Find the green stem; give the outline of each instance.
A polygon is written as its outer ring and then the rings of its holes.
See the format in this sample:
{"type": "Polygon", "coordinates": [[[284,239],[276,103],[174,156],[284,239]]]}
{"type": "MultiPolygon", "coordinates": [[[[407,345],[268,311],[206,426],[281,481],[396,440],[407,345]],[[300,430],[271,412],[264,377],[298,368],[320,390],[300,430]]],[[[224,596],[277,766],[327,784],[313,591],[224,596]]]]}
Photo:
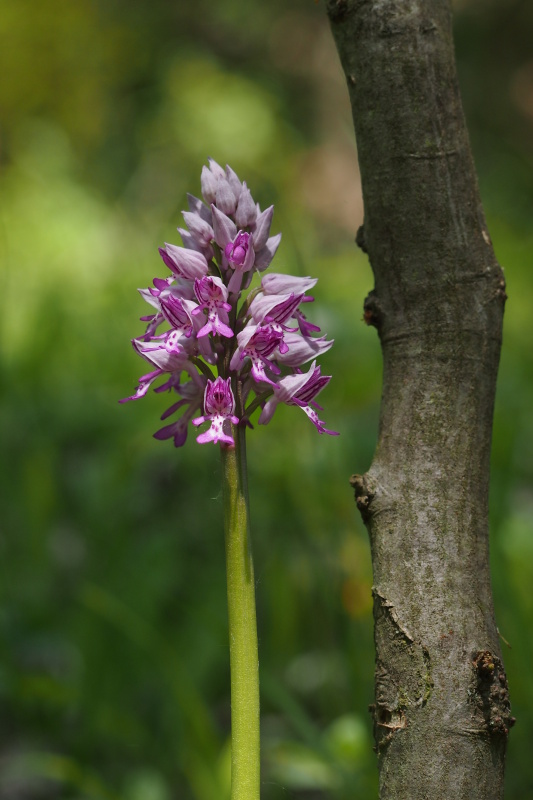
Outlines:
{"type": "Polygon", "coordinates": [[[257,635],[254,576],[250,540],[249,511],[245,440],[245,426],[234,428],[235,447],[221,446],[222,459],[226,554],[231,682],[232,763],[231,772],[231,800],[259,800],[260,791],[259,710],[259,687],[257,635]]]}

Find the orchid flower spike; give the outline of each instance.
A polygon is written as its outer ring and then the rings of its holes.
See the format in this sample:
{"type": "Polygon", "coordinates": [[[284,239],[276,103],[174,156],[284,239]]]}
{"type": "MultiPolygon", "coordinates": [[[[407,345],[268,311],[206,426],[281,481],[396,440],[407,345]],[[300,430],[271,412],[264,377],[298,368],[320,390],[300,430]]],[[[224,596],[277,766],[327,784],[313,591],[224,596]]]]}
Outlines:
{"type": "Polygon", "coordinates": [[[182,213],[187,229],[180,228],[183,246],[167,243],[158,251],[170,274],[153,280],[153,287],[138,290],[152,311],[141,319],[147,323],[145,333],[133,340],[133,347],[152,369],[143,375],[135,392],[120,402],[142,398],[156,382],[156,393],[169,392],[173,400],[161,419],[180,413],[176,420],[153,434],[158,440],[172,439],[178,448],[186,442],[189,423],[196,426],[210,421],[210,428],[196,437],[198,444],[210,442],[226,447],[234,446],[234,425],[251,425],[250,415],[260,408],[259,424],[269,423],[279,402],[301,408],[319,432],[337,436],[318,418],[315,397],[330,381],[330,376],[323,376],[315,360],[333,345],[301,311],[315,299],[306,293],[317,285],[316,278],[275,273],[263,274],[257,288],[247,291],[255,274],[264,273],[277,253],[282,234],[270,235],[274,211],[273,205],[262,211],[247,186],[228,165],[225,170],[212,159],[203,167],[200,183],[203,200],[190,193],[187,197],[188,209],[182,213]],[[313,360],[308,373],[301,372],[301,366],[313,360]]]}

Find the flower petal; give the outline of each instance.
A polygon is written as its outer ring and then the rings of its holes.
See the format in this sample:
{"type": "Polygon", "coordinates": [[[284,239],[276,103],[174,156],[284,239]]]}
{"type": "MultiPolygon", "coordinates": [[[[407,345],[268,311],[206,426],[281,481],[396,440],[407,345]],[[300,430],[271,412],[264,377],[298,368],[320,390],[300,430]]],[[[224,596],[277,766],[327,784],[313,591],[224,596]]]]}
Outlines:
{"type": "Polygon", "coordinates": [[[214,205],[212,205],[211,208],[213,216],[213,223],[214,237],[217,244],[223,249],[225,248],[228,243],[232,242],[237,234],[237,228],[234,222],[214,205]]]}
{"type": "Polygon", "coordinates": [[[261,250],[266,244],[268,239],[274,211],[274,206],[272,205],[257,216],[253,229],[253,241],[254,249],[257,251],[261,250]]]}
{"type": "Polygon", "coordinates": [[[255,262],[255,266],[261,271],[267,268],[270,264],[279,246],[281,239],[281,233],[269,238],[264,246],[256,255],[255,262]]]}
{"type": "Polygon", "coordinates": [[[200,278],[207,274],[208,270],[208,264],[206,258],[199,252],[167,243],[165,243],[165,248],[159,248],[159,252],[164,262],[175,275],[190,279],[200,278]]]}
{"type": "Polygon", "coordinates": [[[255,222],[257,214],[257,209],[250,192],[245,182],[243,182],[242,189],[235,214],[235,219],[238,226],[242,228],[252,225],[255,222]]]}

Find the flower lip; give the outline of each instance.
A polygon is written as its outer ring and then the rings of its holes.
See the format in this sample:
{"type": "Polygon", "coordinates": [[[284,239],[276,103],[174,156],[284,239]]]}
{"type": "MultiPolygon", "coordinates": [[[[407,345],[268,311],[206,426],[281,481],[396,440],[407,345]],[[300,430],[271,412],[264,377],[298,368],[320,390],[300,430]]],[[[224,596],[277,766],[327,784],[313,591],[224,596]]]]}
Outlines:
{"type": "Polygon", "coordinates": [[[208,380],[204,395],[204,406],[205,414],[192,420],[193,425],[198,426],[207,421],[211,422],[210,429],[197,437],[197,443],[203,444],[211,441],[215,444],[219,442],[229,445],[234,445],[233,437],[224,431],[224,426],[228,421],[236,425],[240,422],[238,417],[234,415],[235,401],[231,387],[231,378],[224,379],[220,376],[214,381],[208,380]]]}
{"type": "Polygon", "coordinates": [[[207,322],[197,333],[198,339],[210,333],[219,334],[227,338],[232,338],[235,334],[229,326],[227,312],[231,311],[232,307],[227,301],[227,290],[221,279],[215,276],[206,276],[195,281],[195,293],[200,304],[192,312],[192,316],[198,316],[202,311],[207,310],[207,322]]]}

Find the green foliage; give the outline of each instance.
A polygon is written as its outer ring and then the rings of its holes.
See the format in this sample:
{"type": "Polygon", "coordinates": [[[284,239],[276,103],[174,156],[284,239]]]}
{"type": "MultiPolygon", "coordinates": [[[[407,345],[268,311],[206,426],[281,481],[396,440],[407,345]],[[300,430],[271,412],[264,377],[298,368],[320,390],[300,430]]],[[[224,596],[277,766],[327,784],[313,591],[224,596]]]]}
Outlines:
{"type": "MultiPolygon", "coordinates": [[[[229,793],[229,685],[223,539],[218,452],[189,442],[181,452],[151,439],[166,400],[154,395],[121,408],[116,401],[133,390],[140,366],[127,340],[141,331],[144,304],[134,291],[162,272],[156,246],[174,240],[186,191],[199,192],[199,173],[207,155],[230,162],[262,203],[277,202],[273,231],[285,234],[276,262],[280,271],[318,275],[319,322],[337,344],[323,359],[323,371],[334,377],[324,396],[329,422],[343,436],[319,438],[303,414],[280,406],[271,425],[250,432],[249,455],[263,693],[264,799],[375,797],[376,781],[368,705],[372,700],[371,570],[366,537],[351,495],[347,476],[367,469],[375,445],[380,387],[380,354],[374,331],[361,324],[363,298],[372,286],[370,268],[352,241],[362,215],[348,106],[322,9],[307,2],[189,4],[7,0],[0,24],[0,110],[4,125],[0,193],[1,493],[0,732],[0,797],[145,800],[223,800],[229,793]]],[[[532,357],[531,352],[533,279],[528,264],[533,243],[521,224],[533,206],[531,156],[516,131],[522,129],[510,113],[508,128],[480,148],[481,177],[496,251],[506,271],[510,297],[496,413],[492,499],[492,553],[498,625],[514,649],[505,652],[517,725],[510,738],[508,798],[524,797],[533,778],[529,750],[533,732],[533,693],[529,676],[532,566],[532,357]],[[505,171],[504,194],[487,155],[504,151],[513,163],[522,158],[525,169],[505,171]],[[516,179],[521,213],[507,202],[516,179]]],[[[459,55],[468,54],[464,75],[467,106],[485,78],[468,47],[474,3],[459,18],[459,55]]],[[[474,104],[473,143],[482,140],[484,116],[474,104]]],[[[498,4],[485,18],[487,38],[500,22],[498,4]]]]}

